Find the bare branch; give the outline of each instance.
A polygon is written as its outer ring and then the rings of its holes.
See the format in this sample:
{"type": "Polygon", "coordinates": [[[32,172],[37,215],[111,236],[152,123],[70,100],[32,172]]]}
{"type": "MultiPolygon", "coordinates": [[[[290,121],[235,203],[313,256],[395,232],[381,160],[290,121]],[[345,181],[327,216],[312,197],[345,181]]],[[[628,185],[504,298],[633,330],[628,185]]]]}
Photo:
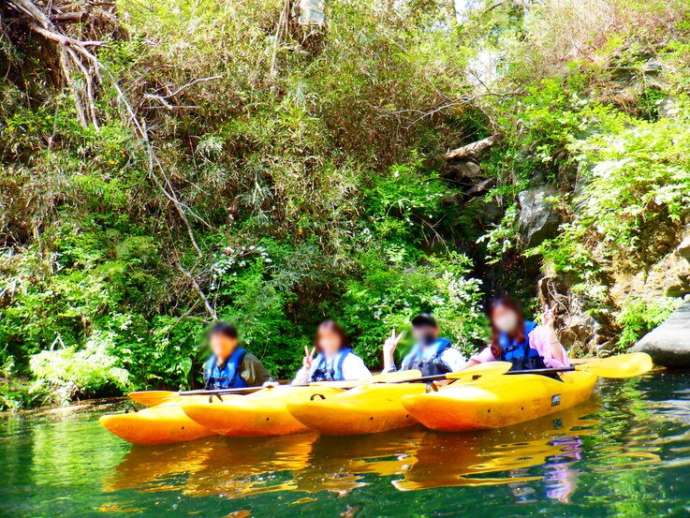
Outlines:
{"type": "Polygon", "coordinates": [[[444,154],[444,159],[448,160],[457,159],[464,159],[476,157],[484,151],[495,144],[499,139],[499,135],[496,134],[486,138],[466,145],[448,152],[444,154]]]}

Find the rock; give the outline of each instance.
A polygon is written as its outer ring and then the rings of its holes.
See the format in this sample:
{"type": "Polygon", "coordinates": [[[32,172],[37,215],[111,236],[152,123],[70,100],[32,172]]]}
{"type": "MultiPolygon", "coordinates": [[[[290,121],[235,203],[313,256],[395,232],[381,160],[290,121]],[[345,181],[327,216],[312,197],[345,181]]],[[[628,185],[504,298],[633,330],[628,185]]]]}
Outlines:
{"type": "Polygon", "coordinates": [[[587,301],[570,290],[567,281],[553,274],[542,277],[538,283],[538,296],[542,308],[551,308],[554,314],[556,331],[560,341],[572,356],[597,354],[610,349],[615,340],[615,336],[610,325],[610,314],[600,313],[594,316],[585,310],[586,306],[591,305],[587,301]]]}
{"type": "Polygon", "coordinates": [[[649,74],[653,74],[658,73],[662,71],[663,67],[662,63],[656,59],[649,59],[644,65],[643,69],[644,73],[649,74]]]}
{"type": "Polygon", "coordinates": [[[690,255],[690,227],[685,229],[675,240],[678,245],[671,247],[671,251],[654,263],[646,267],[643,271],[635,272],[629,272],[619,269],[611,274],[614,281],[609,293],[616,306],[623,307],[630,298],[652,299],[656,297],[682,297],[690,292],[690,262],[686,256],[690,255]]]}
{"type": "Polygon", "coordinates": [[[477,178],[482,178],[482,173],[481,168],[476,162],[470,161],[465,161],[457,164],[452,168],[457,172],[457,176],[461,178],[468,178],[472,179],[477,178]]]}
{"type": "Polygon", "coordinates": [[[324,0],[300,0],[298,3],[298,23],[302,26],[313,26],[322,27],[325,25],[324,4],[324,0]]]}
{"type": "Polygon", "coordinates": [[[681,109],[676,99],[671,98],[667,98],[662,100],[658,107],[658,109],[660,116],[668,118],[676,118],[680,113],[681,109]]]}
{"type": "Polygon", "coordinates": [[[518,219],[520,231],[523,237],[523,241],[526,247],[532,247],[537,245],[546,239],[552,237],[556,234],[560,220],[558,213],[554,210],[553,205],[547,198],[556,195],[556,190],[549,186],[539,186],[519,193],[518,197],[520,208],[519,219],[518,219]]]}
{"type": "Polygon", "coordinates": [[[633,347],[633,351],[645,352],[651,355],[656,364],[671,367],[690,367],[690,302],[686,302],[680,307],[661,325],[646,335],[633,347]]]}
{"type": "Polygon", "coordinates": [[[690,234],[685,237],[676,249],[677,254],[685,259],[685,260],[690,261],[690,234]]]}

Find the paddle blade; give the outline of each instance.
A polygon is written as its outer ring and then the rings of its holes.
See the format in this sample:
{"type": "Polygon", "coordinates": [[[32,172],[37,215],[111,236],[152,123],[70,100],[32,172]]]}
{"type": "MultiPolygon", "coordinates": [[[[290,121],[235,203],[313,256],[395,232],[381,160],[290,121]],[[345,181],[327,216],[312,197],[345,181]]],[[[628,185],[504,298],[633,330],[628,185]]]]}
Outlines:
{"type": "Polygon", "coordinates": [[[446,374],[446,378],[448,379],[464,381],[472,381],[483,377],[503,375],[511,369],[513,363],[498,361],[494,361],[476,365],[460,371],[457,371],[446,374]]]}
{"type": "Polygon", "coordinates": [[[177,397],[177,393],[170,391],[139,391],[135,392],[131,392],[127,395],[130,399],[137,403],[148,407],[152,407],[177,397]]]}
{"type": "Polygon", "coordinates": [[[594,358],[577,364],[577,370],[586,370],[600,377],[611,378],[626,378],[639,376],[648,372],[654,367],[652,359],[648,354],[639,352],[625,354],[604,358],[594,358]]]}

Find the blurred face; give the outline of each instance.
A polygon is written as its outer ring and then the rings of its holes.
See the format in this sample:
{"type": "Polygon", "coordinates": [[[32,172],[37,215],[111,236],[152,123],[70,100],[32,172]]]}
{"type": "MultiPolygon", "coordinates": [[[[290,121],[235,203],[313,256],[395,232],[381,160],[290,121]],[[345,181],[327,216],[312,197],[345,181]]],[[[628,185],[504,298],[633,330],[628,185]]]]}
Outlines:
{"type": "Polygon", "coordinates": [[[504,306],[497,306],[492,313],[492,320],[495,327],[500,331],[511,334],[518,330],[519,318],[518,314],[513,310],[504,306]]]}
{"type": "Polygon", "coordinates": [[[438,328],[433,326],[426,325],[424,326],[417,326],[412,328],[413,335],[416,341],[421,344],[430,344],[435,341],[438,336],[439,332],[438,328]]]}
{"type": "Polygon", "coordinates": [[[221,362],[225,360],[230,356],[237,346],[238,342],[237,338],[232,338],[220,333],[215,333],[210,336],[210,346],[213,353],[221,362]]]}
{"type": "Polygon", "coordinates": [[[318,338],[318,344],[321,351],[327,356],[331,356],[337,354],[343,344],[342,344],[340,336],[336,333],[332,331],[328,330],[320,330],[318,338]]]}

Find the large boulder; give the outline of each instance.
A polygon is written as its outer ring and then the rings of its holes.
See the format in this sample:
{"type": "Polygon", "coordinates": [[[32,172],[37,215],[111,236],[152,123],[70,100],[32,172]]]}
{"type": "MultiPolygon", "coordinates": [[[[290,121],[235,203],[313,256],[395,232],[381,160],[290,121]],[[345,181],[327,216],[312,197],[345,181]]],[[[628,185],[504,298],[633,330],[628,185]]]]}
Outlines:
{"type": "Polygon", "coordinates": [[[520,232],[525,246],[528,247],[536,246],[546,239],[552,237],[556,234],[560,220],[558,213],[549,199],[557,194],[554,188],[547,186],[539,186],[520,192],[518,198],[520,209],[518,221],[520,232]]]}
{"type": "Polygon", "coordinates": [[[650,354],[656,364],[671,367],[690,367],[690,302],[686,302],[680,307],[661,325],[646,335],[633,347],[633,351],[645,352],[650,354]]]}

